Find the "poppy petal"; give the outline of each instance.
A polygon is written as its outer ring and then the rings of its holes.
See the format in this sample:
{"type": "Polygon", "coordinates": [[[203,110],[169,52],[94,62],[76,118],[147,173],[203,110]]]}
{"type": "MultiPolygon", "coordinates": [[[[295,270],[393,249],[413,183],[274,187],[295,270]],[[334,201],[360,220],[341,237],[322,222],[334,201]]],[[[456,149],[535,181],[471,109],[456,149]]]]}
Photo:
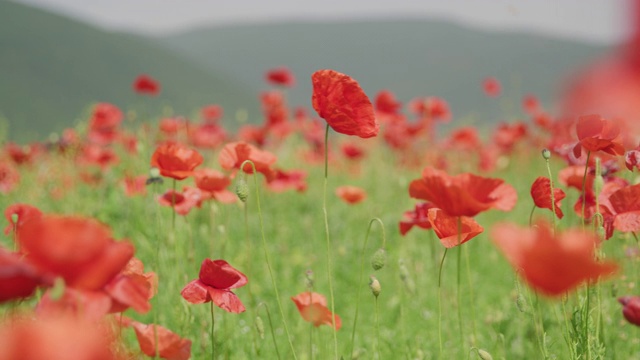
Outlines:
{"type": "Polygon", "coordinates": [[[215,305],[229,312],[234,313],[241,313],[246,310],[244,306],[238,297],[232,292],[228,290],[221,290],[210,287],[207,288],[210,297],[215,305]]]}

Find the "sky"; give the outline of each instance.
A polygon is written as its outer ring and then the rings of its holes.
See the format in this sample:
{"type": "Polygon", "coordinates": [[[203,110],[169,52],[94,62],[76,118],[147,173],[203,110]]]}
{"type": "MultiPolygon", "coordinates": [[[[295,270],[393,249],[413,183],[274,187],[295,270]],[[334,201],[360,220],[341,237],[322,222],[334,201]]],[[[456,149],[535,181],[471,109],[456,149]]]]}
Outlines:
{"type": "Polygon", "coordinates": [[[13,0],[53,10],[110,30],[125,31],[148,34],[161,34],[187,30],[195,27],[216,26],[240,23],[291,21],[313,21],[377,18],[433,18],[449,20],[469,26],[495,30],[516,30],[599,43],[615,43],[621,40],[626,32],[625,6],[632,0],[395,0],[391,1],[373,0],[195,0],[13,0]]]}

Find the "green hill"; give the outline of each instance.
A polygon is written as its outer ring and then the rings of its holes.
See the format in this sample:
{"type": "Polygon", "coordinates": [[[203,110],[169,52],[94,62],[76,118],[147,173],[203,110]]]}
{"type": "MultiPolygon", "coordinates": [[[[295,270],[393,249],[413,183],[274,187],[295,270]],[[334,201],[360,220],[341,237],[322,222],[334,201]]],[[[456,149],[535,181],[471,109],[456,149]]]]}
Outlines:
{"type": "Polygon", "coordinates": [[[270,24],[215,27],[191,31],[158,39],[178,53],[189,58],[212,71],[221,71],[240,80],[248,87],[258,89],[267,87],[263,81],[263,70],[284,64],[292,69],[298,79],[298,85],[289,95],[293,103],[310,106],[311,87],[310,76],[317,69],[330,68],[346,73],[357,79],[370,96],[385,88],[395,91],[400,100],[407,101],[416,96],[441,96],[449,102],[455,118],[479,123],[511,119],[522,115],[520,108],[521,97],[527,93],[534,93],[548,106],[553,106],[561,79],[593,57],[603,52],[607,48],[577,42],[521,33],[486,32],[436,20],[380,21],[270,24]],[[498,101],[485,97],[481,89],[481,80],[488,76],[496,76],[503,84],[503,96],[498,101]]]}
{"type": "Polygon", "coordinates": [[[177,113],[188,114],[204,104],[217,103],[224,105],[228,114],[233,114],[235,108],[245,106],[256,95],[238,86],[230,77],[218,76],[216,71],[206,70],[145,38],[129,35],[106,32],[83,23],[20,4],[2,0],[0,4],[0,115],[9,120],[10,134],[11,139],[23,140],[41,138],[52,131],[73,125],[78,117],[86,116],[86,106],[99,101],[112,102],[126,109],[134,107],[143,110],[147,114],[159,114],[164,106],[172,106],[177,113]],[[159,80],[163,88],[158,98],[143,98],[132,91],[131,84],[139,73],[147,73],[159,80]]]}

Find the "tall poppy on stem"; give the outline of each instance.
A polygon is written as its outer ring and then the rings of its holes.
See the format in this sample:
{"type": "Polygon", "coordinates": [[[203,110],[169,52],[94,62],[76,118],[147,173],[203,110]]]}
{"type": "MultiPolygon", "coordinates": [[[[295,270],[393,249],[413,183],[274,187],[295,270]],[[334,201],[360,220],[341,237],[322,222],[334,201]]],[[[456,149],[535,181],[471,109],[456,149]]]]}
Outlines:
{"type": "MultiPolygon", "coordinates": [[[[373,105],[359,85],[357,81],[345,74],[332,70],[319,70],[312,74],[313,91],[312,96],[312,105],[321,118],[328,122],[325,130],[324,149],[325,167],[323,197],[323,208],[325,228],[325,236],[327,248],[327,270],[331,302],[331,312],[335,315],[335,304],[333,291],[331,263],[331,243],[329,233],[328,216],[326,203],[328,175],[328,136],[330,127],[342,134],[358,136],[362,138],[368,138],[376,136],[380,130],[375,118],[373,105]]],[[[338,359],[338,346],[336,330],[333,333],[335,359],[338,359]]],[[[336,319],[333,315],[332,322],[334,329],[336,329],[336,319]]]]}
{"type": "MultiPolygon", "coordinates": [[[[534,209],[537,207],[551,210],[555,210],[555,216],[562,220],[563,214],[561,207],[561,201],[566,196],[563,190],[558,188],[553,188],[553,197],[551,193],[551,182],[549,178],[543,177],[538,177],[533,183],[530,191],[534,204],[534,209]]],[[[533,216],[533,209],[531,214],[533,216]]]]}

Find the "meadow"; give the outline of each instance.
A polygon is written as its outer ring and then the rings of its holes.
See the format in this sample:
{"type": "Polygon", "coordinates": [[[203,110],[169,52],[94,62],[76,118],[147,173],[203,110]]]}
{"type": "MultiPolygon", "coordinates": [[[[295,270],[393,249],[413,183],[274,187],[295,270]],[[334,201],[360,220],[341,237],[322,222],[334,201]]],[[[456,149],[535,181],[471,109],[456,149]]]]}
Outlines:
{"type": "MultiPolygon", "coordinates": [[[[627,300],[626,320],[619,298],[636,295],[640,267],[634,202],[637,164],[632,131],[622,122],[587,116],[565,119],[546,112],[532,96],[522,101],[527,118],[484,130],[455,123],[443,98],[417,98],[404,106],[385,91],[364,101],[356,81],[338,73],[321,73],[342,85],[314,83],[314,110],[291,109],[286,102],[287,73],[280,69],[268,79],[274,89],[261,95],[265,120],[259,125],[244,125],[235,133],[226,125],[236,119],[211,105],[192,119],[177,117],[159,118],[103,103],[95,105],[88,119],[43,143],[15,144],[6,138],[0,161],[0,207],[6,211],[5,236],[1,237],[0,280],[0,358],[18,358],[83,359],[133,359],[151,357],[170,359],[584,359],[631,359],[640,357],[640,299],[627,300]],[[109,245],[126,241],[132,245],[144,268],[113,264],[109,245]],[[215,284],[202,282],[201,265],[205,259],[226,261],[233,269],[217,261],[209,274],[215,284]],[[540,176],[553,179],[538,190],[538,209],[532,197],[532,185],[540,176]],[[155,331],[145,324],[158,324],[179,337],[155,331]],[[113,270],[98,281],[95,274],[108,267],[113,270]],[[341,197],[336,192],[345,186],[357,187],[341,197]],[[17,206],[23,203],[39,209],[42,215],[17,206]],[[182,289],[201,278],[189,294],[182,289]],[[95,251],[92,235],[104,248],[95,251]],[[102,342],[90,336],[98,328],[102,342]],[[84,348],[68,345],[86,340],[84,348]],[[565,216],[553,216],[557,206],[565,216]]],[[[135,89],[143,99],[154,95],[158,85],[150,78],[137,81],[135,89]]],[[[490,78],[481,87],[489,98],[500,96],[500,83],[490,78]]]]}

